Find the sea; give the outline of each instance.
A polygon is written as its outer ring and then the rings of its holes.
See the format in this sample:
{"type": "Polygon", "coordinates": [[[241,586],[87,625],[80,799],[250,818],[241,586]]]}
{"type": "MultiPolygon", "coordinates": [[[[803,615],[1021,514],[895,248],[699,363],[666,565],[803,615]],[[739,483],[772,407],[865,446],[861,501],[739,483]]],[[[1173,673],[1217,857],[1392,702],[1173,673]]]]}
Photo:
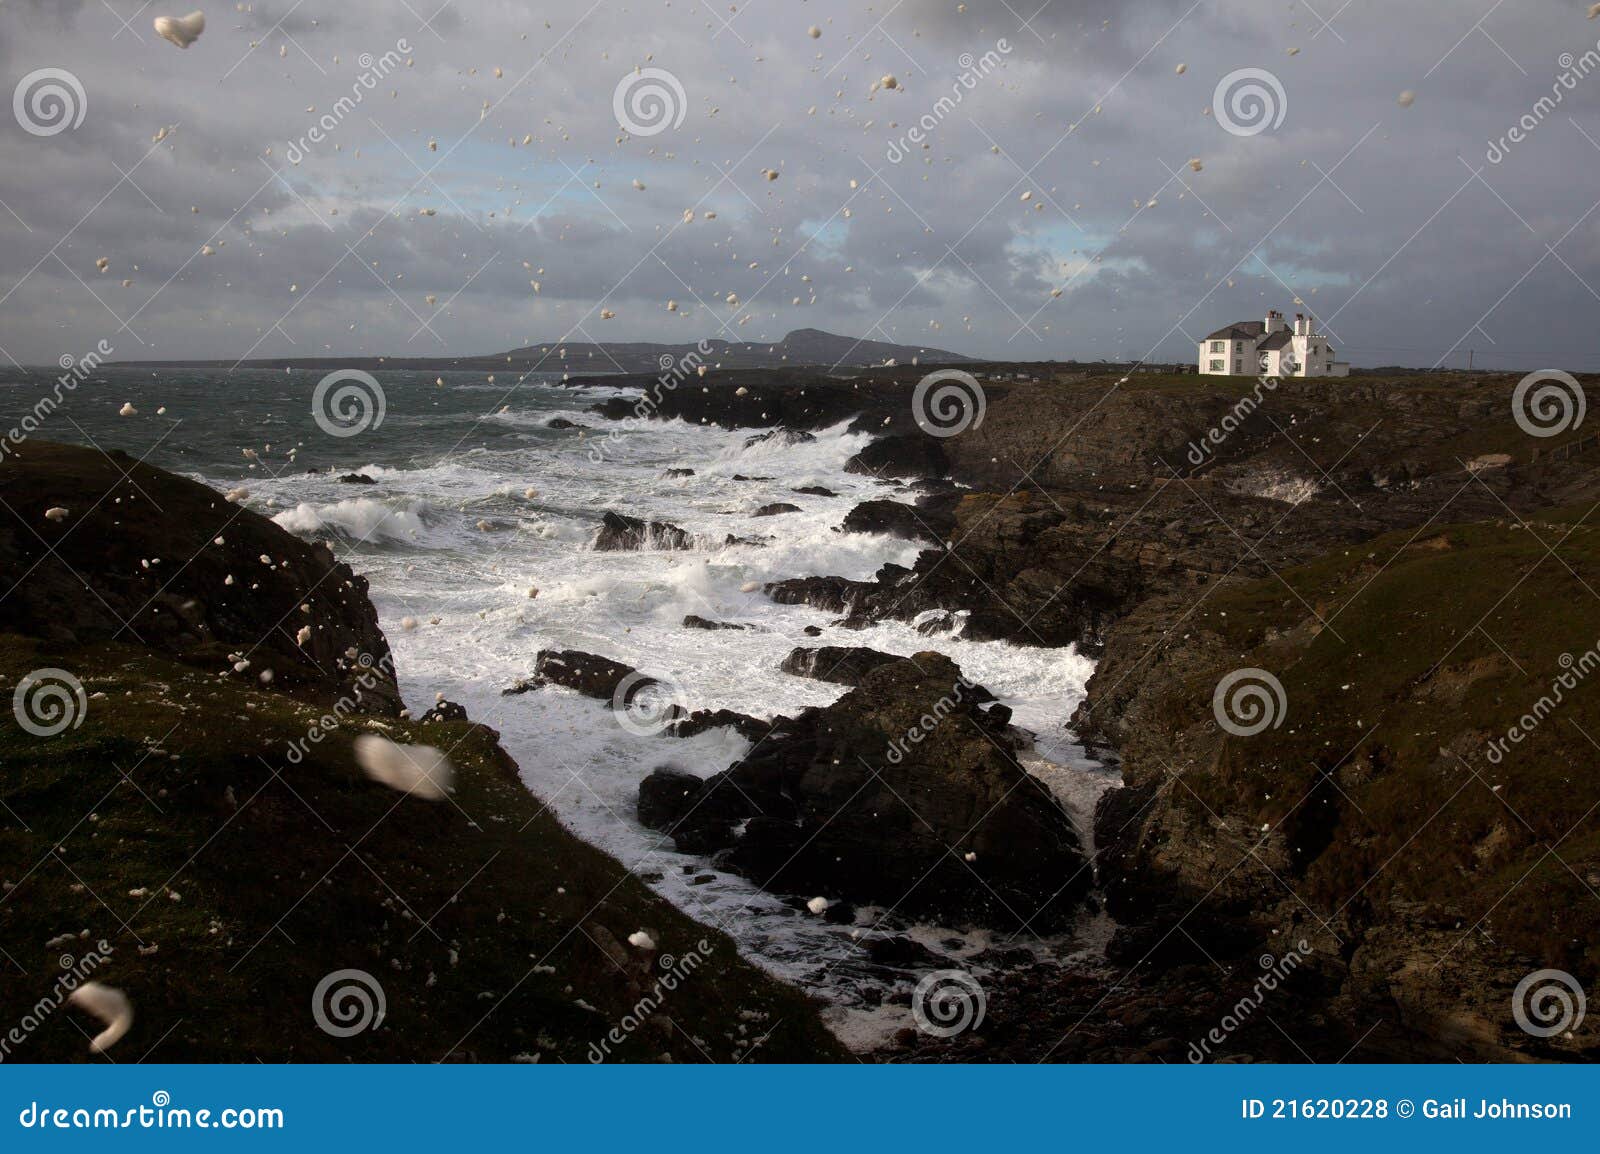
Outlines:
{"type": "Polygon", "coordinates": [[[723,708],[767,718],[833,702],[846,688],[779,671],[793,647],[838,644],[902,654],[942,651],[1013,710],[1013,723],[1036,736],[1024,763],[1048,782],[1089,839],[1092,805],[1118,774],[1086,756],[1066,727],[1094,665],[1073,648],[1045,649],[918,632],[915,621],[845,631],[822,609],[775,603],[760,590],[765,582],[820,574],[865,580],[887,561],[910,566],[923,545],[837,529],[851,508],[864,499],[915,495],[874,478],[845,472],[846,461],[870,440],[842,423],[802,442],[675,420],[605,420],[589,410],[597,402],[642,391],[603,383],[572,386],[559,374],[371,370],[324,385],[323,371],[99,366],[63,390],[57,370],[0,371],[0,431],[16,426],[44,395],[62,398],[32,436],[112,448],[221,489],[303,539],[325,542],[367,580],[414,716],[444,697],[499,731],[529,790],[579,836],[609,853],[687,913],[730,934],[751,961],[820,995],[831,1026],[850,1044],[868,1048],[906,1023],[904,990],[919,974],[888,975],[863,961],[862,940],[891,933],[913,937],[945,966],[983,971],[996,946],[1027,948],[1040,959],[1091,966],[1111,927],[1102,914],[1058,940],[915,922],[884,909],[858,908],[853,925],[837,925],[806,910],[807,895],[770,895],[701,857],[683,854],[635,818],[638,783],[663,764],[707,776],[737,761],[750,744],[725,728],[680,740],[659,734],[603,703],[557,687],[505,697],[545,649],[580,649],[624,662],[661,681],[688,709],[723,708]],[[593,544],[606,511],[678,525],[696,538],[692,549],[597,553],[593,544]],[[689,614],[746,626],[737,632],[684,628],[689,614]],[[781,501],[800,511],[755,519],[755,510],[781,501]],[[825,487],[834,497],[796,493],[803,487],[825,487]],[[357,473],[373,484],[340,482],[357,473]]]}

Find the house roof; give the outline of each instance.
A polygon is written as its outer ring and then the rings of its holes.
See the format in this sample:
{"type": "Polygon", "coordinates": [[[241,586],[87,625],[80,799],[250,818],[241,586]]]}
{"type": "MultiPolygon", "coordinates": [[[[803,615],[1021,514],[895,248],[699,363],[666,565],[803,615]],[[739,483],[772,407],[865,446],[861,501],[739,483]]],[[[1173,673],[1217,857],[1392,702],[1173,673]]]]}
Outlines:
{"type": "Polygon", "coordinates": [[[1264,352],[1280,349],[1290,344],[1293,334],[1291,330],[1285,329],[1274,333],[1257,344],[1257,351],[1264,352]]]}
{"type": "Polygon", "coordinates": [[[1248,321],[1231,324],[1208,335],[1205,340],[1252,339],[1261,337],[1265,330],[1265,323],[1261,321],[1248,321]]]}

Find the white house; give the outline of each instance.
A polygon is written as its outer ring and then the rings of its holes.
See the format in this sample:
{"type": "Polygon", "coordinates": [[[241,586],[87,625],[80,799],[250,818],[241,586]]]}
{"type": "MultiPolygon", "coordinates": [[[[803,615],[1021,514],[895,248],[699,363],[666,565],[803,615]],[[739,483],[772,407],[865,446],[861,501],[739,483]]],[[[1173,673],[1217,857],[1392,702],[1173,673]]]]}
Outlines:
{"type": "Polygon", "coordinates": [[[1315,329],[1313,318],[1297,313],[1292,328],[1276,310],[1268,312],[1265,321],[1236,322],[1214,332],[1199,344],[1198,369],[1201,374],[1287,377],[1348,376],[1349,363],[1338,362],[1326,336],[1315,329]]]}

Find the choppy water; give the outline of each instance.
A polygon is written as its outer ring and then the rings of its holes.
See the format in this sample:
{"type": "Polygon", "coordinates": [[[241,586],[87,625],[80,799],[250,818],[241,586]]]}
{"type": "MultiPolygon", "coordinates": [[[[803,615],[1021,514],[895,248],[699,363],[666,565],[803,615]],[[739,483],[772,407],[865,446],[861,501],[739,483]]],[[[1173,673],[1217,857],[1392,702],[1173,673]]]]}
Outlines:
{"type": "MultiPolygon", "coordinates": [[[[557,374],[488,378],[484,373],[378,372],[386,409],[381,423],[349,437],[330,436],[314,419],[311,399],[320,373],[107,369],[76,386],[35,436],[117,448],[221,488],[247,488],[246,503],[302,537],[324,540],[369,581],[408,704],[418,714],[441,693],[500,731],[528,786],[576,833],[613,854],[687,911],[730,932],[753,959],[838,1001],[841,1032],[859,1038],[896,1023],[894,1013],[851,1009],[860,980],[847,927],[832,926],[664,844],[634,818],[638,781],[666,762],[704,775],[722,770],[749,746],[726,730],[681,741],[631,731],[602,703],[559,689],[502,697],[545,647],[576,648],[610,656],[672,683],[690,708],[726,708],[765,717],[835,700],[843,688],[778,672],[779,661],[796,645],[862,645],[902,654],[937,648],[1014,709],[1016,723],[1036,733],[1051,785],[1081,814],[1113,777],[1084,757],[1064,728],[1093,667],[1077,653],[922,636],[909,624],[884,623],[863,631],[830,630],[827,612],[772,603],[750,584],[819,573],[866,579],[887,560],[910,565],[920,547],[903,541],[834,531],[854,503],[895,490],[842,469],[868,439],[838,426],[807,444],[745,443],[753,432],[660,421],[605,422],[585,409],[617,388],[561,388],[557,374]],[[691,552],[596,553],[590,546],[606,509],[681,525],[703,543],[691,552]],[[743,632],[684,629],[686,614],[749,625],[743,632]],[[779,500],[799,505],[800,513],[752,520],[756,508],[779,500]],[[548,429],[558,416],[590,427],[588,431],[548,429]],[[375,485],[341,484],[338,475],[365,472],[375,485]],[[794,493],[808,484],[836,491],[831,499],[794,493]],[[719,544],[729,535],[763,539],[764,545],[719,544]]],[[[0,430],[17,424],[54,378],[0,377],[0,430]]],[[[890,917],[881,927],[901,929],[957,960],[990,944],[987,937],[927,926],[907,926],[890,917]]],[[[859,928],[871,927],[883,911],[863,911],[859,928]]]]}

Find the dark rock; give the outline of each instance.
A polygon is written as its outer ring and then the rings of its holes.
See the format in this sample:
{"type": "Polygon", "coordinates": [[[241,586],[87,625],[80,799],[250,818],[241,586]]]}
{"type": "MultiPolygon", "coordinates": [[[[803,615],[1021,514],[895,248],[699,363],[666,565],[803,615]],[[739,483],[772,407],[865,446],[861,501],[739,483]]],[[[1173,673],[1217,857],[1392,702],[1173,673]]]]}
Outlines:
{"type": "Polygon", "coordinates": [[[714,621],[692,614],[685,616],[682,623],[684,627],[706,630],[744,630],[746,626],[733,623],[714,621]]]}
{"type": "Polygon", "coordinates": [[[817,438],[812,433],[795,429],[776,429],[765,433],[753,435],[747,438],[745,442],[746,448],[772,440],[781,445],[795,445],[815,442],[817,438]]]}
{"type": "Polygon", "coordinates": [[[249,668],[238,675],[259,686],[259,673],[272,671],[271,688],[324,704],[345,701],[358,712],[397,715],[402,708],[389,648],[367,594],[367,581],[337,559],[325,544],[308,542],[207,487],[140,462],[123,452],[59,445],[32,438],[0,462],[0,497],[7,511],[0,527],[0,571],[11,577],[0,612],[0,631],[78,646],[120,640],[211,670],[231,669],[239,650],[250,651],[249,668]],[[57,505],[70,511],[64,522],[47,519],[44,512],[57,505]],[[303,644],[296,639],[302,626],[309,630],[303,644]]]}
{"type": "Polygon", "coordinates": [[[914,506],[890,500],[873,500],[859,504],[849,512],[841,526],[845,532],[882,534],[905,539],[925,541],[931,544],[941,544],[939,536],[914,506]]]}
{"type": "Polygon", "coordinates": [[[349,484],[356,484],[369,485],[376,484],[376,480],[370,476],[363,473],[353,473],[343,475],[338,478],[338,483],[349,484]]]}
{"type": "Polygon", "coordinates": [[[625,692],[629,701],[644,686],[658,684],[652,679],[644,677],[633,667],[610,659],[576,650],[540,651],[535,660],[535,672],[542,681],[572,689],[584,695],[626,706],[628,701],[616,701],[619,691],[625,692]]]}
{"type": "Polygon", "coordinates": [[[660,770],[641,787],[641,821],[670,833],[685,852],[727,851],[726,862],[772,891],[804,895],[827,894],[853,903],[890,903],[906,914],[1013,927],[1026,923],[1041,933],[1067,924],[1089,884],[1089,873],[1070,820],[1046,789],[1017,765],[1005,738],[989,731],[978,705],[992,698],[942,655],[929,653],[879,666],[829,708],[808,711],[759,744],[731,769],[704,780],[660,770]],[[735,839],[732,828],[742,821],[743,835],[735,839]]]}
{"type": "Polygon", "coordinates": [[[922,434],[905,434],[887,437],[874,441],[848,461],[845,467],[847,472],[879,477],[900,478],[942,477],[948,474],[950,465],[939,440],[922,434]]]}
{"type": "Polygon", "coordinates": [[[419,720],[423,723],[459,721],[464,721],[468,720],[467,712],[462,705],[446,700],[441,700],[423,714],[419,720]]]}
{"type": "Polygon", "coordinates": [[[766,517],[802,511],[799,506],[789,503],[779,502],[763,506],[754,512],[753,517],[766,517]]]}
{"type": "Polygon", "coordinates": [[[665,475],[669,478],[677,478],[688,477],[696,475],[696,470],[692,468],[671,468],[667,469],[665,475]]]}
{"type": "Polygon", "coordinates": [[[637,815],[642,825],[670,834],[679,850],[686,853],[712,853],[733,842],[735,825],[745,816],[745,806],[736,789],[724,782],[714,784],[677,769],[664,767],[655,770],[641,782],[637,815]]]}
{"type": "Polygon", "coordinates": [[[552,419],[548,422],[546,427],[555,430],[586,429],[589,427],[564,418],[557,417],[552,419]]]}
{"type": "Polygon", "coordinates": [[[839,496],[836,492],[825,487],[812,485],[794,488],[792,491],[798,494],[831,498],[839,496]]]}
{"type": "Polygon", "coordinates": [[[939,612],[916,625],[918,634],[925,636],[931,636],[952,631],[956,622],[954,614],[947,612],[939,612]]]}
{"type": "Polygon", "coordinates": [[[868,958],[875,965],[899,969],[938,967],[945,961],[936,953],[912,939],[901,934],[871,939],[863,946],[868,958]]]}
{"type": "Polygon", "coordinates": [[[669,550],[692,549],[694,544],[692,535],[677,526],[663,522],[649,522],[607,510],[602,519],[602,525],[594,545],[595,551],[632,551],[648,549],[669,550]]]}
{"type": "Polygon", "coordinates": [[[864,647],[823,646],[794,648],[786,657],[780,667],[783,672],[824,681],[852,686],[859,685],[868,672],[880,666],[902,660],[900,657],[864,647]]]}
{"type": "Polygon", "coordinates": [[[666,731],[672,737],[687,738],[716,727],[730,727],[751,742],[759,741],[774,731],[775,727],[787,722],[787,718],[779,717],[769,722],[748,715],[725,709],[711,710],[698,710],[672,722],[667,726],[666,731]]]}
{"type": "Polygon", "coordinates": [[[806,636],[814,637],[821,636],[823,632],[822,628],[817,626],[812,625],[804,627],[803,632],[806,636]]]}
{"type": "Polygon", "coordinates": [[[734,474],[731,479],[734,481],[745,482],[755,482],[770,481],[775,478],[768,476],[751,476],[740,474],[734,474]]]}

